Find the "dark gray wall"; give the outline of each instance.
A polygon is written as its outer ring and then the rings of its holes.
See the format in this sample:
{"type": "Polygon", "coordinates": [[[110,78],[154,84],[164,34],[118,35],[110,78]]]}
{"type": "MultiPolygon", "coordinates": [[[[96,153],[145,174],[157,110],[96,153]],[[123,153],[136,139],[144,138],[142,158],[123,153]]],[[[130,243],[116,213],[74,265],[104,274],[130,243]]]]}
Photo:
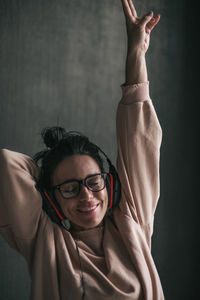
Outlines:
{"type": "MultiPolygon", "coordinates": [[[[60,125],[70,130],[82,131],[103,148],[114,162],[116,157],[115,120],[116,107],[121,95],[120,85],[124,80],[124,69],[126,50],[126,42],[125,27],[120,0],[17,0],[0,0],[0,127],[1,131],[0,148],[7,148],[32,155],[42,148],[39,134],[43,126],[60,125]]],[[[161,195],[155,219],[155,226],[152,251],[160,275],[166,298],[170,300],[197,299],[196,276],[197,247],[196,243],[197,205],[195,192],[196,133],[195,115],[197,98],[195,87],[197,83],[197,73],[195,69],[197,54],[193,7],[186,7],[186,1],[134,0],[139,15],[151,9],[156,13],[161,13],[161,22],[152,35],[151,44],[147,57],[150,85],[150,92],[163,129],[163,141],[161,151],[161,195]]],[[[0,238],[0,300],[29,299],[30,281],[25,261],[21,256],[11,249],[0,238]]]]}

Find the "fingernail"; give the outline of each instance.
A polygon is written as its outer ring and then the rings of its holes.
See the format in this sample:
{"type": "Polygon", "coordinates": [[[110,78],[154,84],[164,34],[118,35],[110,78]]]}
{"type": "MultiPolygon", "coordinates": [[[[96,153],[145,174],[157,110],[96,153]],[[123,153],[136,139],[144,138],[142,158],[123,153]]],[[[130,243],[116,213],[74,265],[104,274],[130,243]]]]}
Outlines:
{"type": "Polygon", "coordinates": [[[153,11],[151,11],[147,14],[150,15],[154,14],[153,13],[153,11]]]}

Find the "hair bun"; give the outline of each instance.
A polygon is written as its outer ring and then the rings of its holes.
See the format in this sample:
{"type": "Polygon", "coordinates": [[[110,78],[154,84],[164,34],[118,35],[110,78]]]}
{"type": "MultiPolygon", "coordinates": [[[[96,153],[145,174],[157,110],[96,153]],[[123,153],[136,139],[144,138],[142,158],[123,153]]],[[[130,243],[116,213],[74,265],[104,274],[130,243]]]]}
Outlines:
{"type": "Polygon", "coordinates": [[[55,147],[58,143],[60,141],[66,136],[66,132],[64,128],[56,126],[52,127],[47,127],[43,129],[41,134],[45,145],[50,149],[55,147]]]}

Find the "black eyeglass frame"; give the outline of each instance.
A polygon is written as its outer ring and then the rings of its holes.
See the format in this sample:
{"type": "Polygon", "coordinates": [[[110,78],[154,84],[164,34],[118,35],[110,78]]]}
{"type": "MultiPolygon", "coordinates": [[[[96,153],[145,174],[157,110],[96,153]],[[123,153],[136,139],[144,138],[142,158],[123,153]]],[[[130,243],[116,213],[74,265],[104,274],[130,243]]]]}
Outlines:
{"type": "Polygon", "coordinates": [[[109,173],[103,172],[101,173],[97,173],[89,175],[85,178],[80,180],[76,179],[72,179],[65,181],[58,185],[54,186],[53,187],[53,191],[58,190],[63,198],[68,200],[76,197],[79,195],[81,189],[81,185],[84,185],[89,190],[93,192],[98,192],[104,189],[106,185],[106,178],[108,174],[109,173]],[[61,188],[61,186],[67,183],[71,183],[72,182],[78,182],[79,185],[77,186],[79,187],[77,192],[74,196],[70,197],[64,197],[61,188]],[[95,191],[93,191],[91,187],[87,185],[87,181],[89,178],[97,176],[97,175],[101,175],[104,180],[104,184],[103,187],[95,191]]]}

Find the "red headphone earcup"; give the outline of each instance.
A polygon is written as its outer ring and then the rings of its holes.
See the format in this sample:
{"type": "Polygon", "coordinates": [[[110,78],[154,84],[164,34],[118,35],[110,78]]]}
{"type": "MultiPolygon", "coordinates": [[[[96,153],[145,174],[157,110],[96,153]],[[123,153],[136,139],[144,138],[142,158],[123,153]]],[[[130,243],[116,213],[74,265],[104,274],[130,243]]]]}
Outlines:
{"type": "Polygon", "coordinates": [[[106,181],[106,185],[108,193],[108,208],[110,209],[114,207],[120,202],[121,194],[121,187],[120,182],[117,175],[113,172],[109,172],[106,181]]]}
{"type": "Polygon", "coordinates": [[[108,174],[109,178],[109,192],[108,205],[108,209],[111,209],[113,205],[113,175],[110,173],[108,174]]]}

